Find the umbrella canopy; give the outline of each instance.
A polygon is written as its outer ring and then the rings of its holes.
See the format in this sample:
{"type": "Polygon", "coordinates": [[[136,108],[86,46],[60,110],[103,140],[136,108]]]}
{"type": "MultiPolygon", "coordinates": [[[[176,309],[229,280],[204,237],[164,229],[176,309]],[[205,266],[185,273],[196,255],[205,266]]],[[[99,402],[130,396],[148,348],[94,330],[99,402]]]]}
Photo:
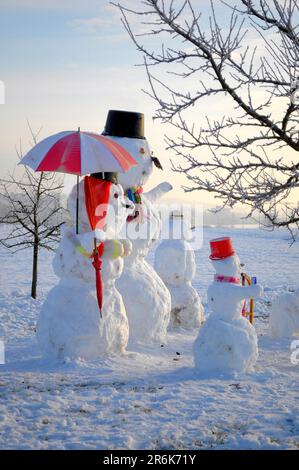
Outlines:
{"type": "Polygon", "coordinates": [[[133,166],[138,164],[135,160],[121,145],[105,136],[90,132],[81,132],[79,127],[77,131],[64,131],[48,137],[38,143],[21,159],[20,163],[28,166],[35,171],[45,171],[58,172],[77,175],[76,227],[76,232],[78,235],[79,190],[79,176],[101,172],[106,173],[111,172],[122,173],[127,171],[133,166]]]}
{"type": "Polygon", "coordinates": [[[105,136],[90,132],[83,132],[79,131],[64,131],[48,137],[35,145],[22,159],[20,163],[28,166],[35,171],[48,171],[72,174],[79,176],[99,172],[126,172],[133,166],[138,164],[135,160],[121,145],[105,136]]]}

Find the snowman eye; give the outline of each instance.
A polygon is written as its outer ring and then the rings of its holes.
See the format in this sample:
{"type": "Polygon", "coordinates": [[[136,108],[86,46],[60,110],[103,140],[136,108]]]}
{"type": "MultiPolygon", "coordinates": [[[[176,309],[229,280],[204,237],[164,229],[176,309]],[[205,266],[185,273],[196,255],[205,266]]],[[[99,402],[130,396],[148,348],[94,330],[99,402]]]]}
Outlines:
{"type": "Polygon", "coordinates": [[[114,197],[116,200],[119,196],[118,193],[114,193],[114,197]]]}

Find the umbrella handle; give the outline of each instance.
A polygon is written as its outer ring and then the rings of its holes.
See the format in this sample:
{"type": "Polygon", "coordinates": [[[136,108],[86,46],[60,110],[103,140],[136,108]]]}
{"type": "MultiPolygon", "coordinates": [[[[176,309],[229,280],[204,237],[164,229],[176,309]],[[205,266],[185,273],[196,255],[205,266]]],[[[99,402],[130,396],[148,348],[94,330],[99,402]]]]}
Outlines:
{"type": "Polygon", "coordinates": [[[79,234],[79,219],[78,221],[79,215],[79,177],[77,174],[77,186],[76,203],[76,234],[79,234]]]}

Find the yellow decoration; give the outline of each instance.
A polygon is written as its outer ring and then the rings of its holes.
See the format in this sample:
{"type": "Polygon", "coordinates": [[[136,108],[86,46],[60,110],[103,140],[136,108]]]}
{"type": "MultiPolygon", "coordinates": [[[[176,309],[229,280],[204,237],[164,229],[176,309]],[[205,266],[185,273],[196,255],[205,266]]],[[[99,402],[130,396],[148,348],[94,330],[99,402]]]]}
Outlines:
{"type": "MultiPolygon", "coordinates": [[[[252,325],[254,321],[254,299],[252,298],[251,297],[249,307],[249,312],[246,312],[245,310],[245,315],[248,316],[249,316],[249,320],[252,325]]],[[[245,286],[245,283],[246,281],[249,286],[252,285],[252,281],[250,277],[250,276],[246,275],[248,274],[242,273],[242,286],[245,286]]]]}
{"type": "MultiPolygon", "coordinates": [[[[115,259],[119,257],[123,257],[124,253],[124,251],[122,243],[117,240],[110,240],[105,243],[105,252],[110,255],[113,259],[115,259]]],[[[87,251],[81,244],[76,244],[75,248],[77,252],[78,252],[83,256],[87,258],[92,258],[93,254],[93,252],[89,253],[87,251]]]]}
{"type": "Polygon", "coordinates": [[[82,245],[76,245],[75,249],[85,257],[90,258],[91,258],[92,254],[93,253],[88,253],[82,245]]]}

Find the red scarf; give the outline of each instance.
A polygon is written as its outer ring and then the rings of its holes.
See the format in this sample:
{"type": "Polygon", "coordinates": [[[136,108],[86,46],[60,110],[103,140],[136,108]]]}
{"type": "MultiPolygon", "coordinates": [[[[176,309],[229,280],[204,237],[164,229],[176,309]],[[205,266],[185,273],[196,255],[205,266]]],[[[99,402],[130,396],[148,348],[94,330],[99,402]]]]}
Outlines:
{"type": "Polygon", "coordinates": [[[239,284],[241,283],[240,278],[235,277],[231,276],[217,275],[217,273],[214,277],[214,281],[219,282],[224,282],[228,283],[239,284]]]}
{"type": "MultiPolygon", "coordinates": [[[[241,283],[240,278],[235,277],[231,276],[217,275],[217,273],[214,277],[214,281],[217,282],[224,282],[228,283],[239,284],[241,283]]],[[[242,311],[242,316],[245,317],[246,317],[246,300],[244,300],[242,311]]]]}

